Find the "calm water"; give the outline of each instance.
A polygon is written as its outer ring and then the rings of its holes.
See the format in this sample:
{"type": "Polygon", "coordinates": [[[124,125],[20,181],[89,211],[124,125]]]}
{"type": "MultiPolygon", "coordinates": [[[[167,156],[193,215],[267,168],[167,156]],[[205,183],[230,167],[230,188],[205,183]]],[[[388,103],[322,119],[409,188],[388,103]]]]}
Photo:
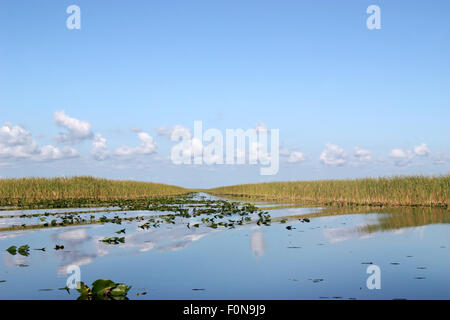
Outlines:
{"type": "MultiPolygon", "coordinates": [[[[143,230],[137,227],[143,222],[123,222],[121,226],[113,223],[31,230],[0,232],[0,299],[75,299],[80,295],[75,291],[58,290],[66,285],[68,265],[79,265],[81,270],[81,280],[88,284],[102,277],[133,286],[127,297],[131,299],[450,299],[450,211],[438,209],[397,209],[348,211],[329,208],[297,208],[290,206],[272,209],[273,205],[265,205],[273,220],[272,225],[259,227],[254,222],[231,229],[220,228],[212,229],[207,227],[187,228],[187,222],[200,221],[200,217],[189,219],[177,219],[175,224],[163,225],[155,229],[143,230]],[[369,290],[366,285],[368,263],[379,266],[381,271],[381,289],[369,290]],[[126,228],[125,244],[112,245],[101,242],[102,238],[117,236],[114,232],[126,228]],[[5,250],[12,245],[18,246],[28,244],[31,248],[29,256],[12,255],[5,250]],[[64,250],[54,250],[55,244],[64,244],[64,250]],[[300,222],[305,217],[309,217],[310,222],[300,222]],[[46,247],[45,252],[32,249],[46,247]],[[136,295],[143,292],[147,295],[136,295]]],[[[39,223],[39,217],[19,218],[22,214],[50,212],[50,210],[29,211],[1,211],[0,216],[15,216],[0,219],[0,228],[12,225],[39,223]]],[[[157,212],[134,212],[104,214],[127,216],[161,214],[157,212]]],[[[88,213],[98,217],[104,213],[88,213]]]]}

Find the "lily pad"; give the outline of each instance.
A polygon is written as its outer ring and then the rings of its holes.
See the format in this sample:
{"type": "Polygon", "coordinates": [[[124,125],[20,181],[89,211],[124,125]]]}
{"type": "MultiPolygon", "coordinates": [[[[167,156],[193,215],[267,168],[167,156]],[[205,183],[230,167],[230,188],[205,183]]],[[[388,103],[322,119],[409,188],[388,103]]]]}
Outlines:
{"type": "Polygon", "coordinates": [[[17,251],[17,247],[16,246],[12,246],[10,247],[5,251],[7,251],[12,255],[16,255],[17,251]]]}
{"type": "Polygon", "coordinates": [[[124,284],[118,284],[110,291],[110,295],[113,296],[125,296],[127,293],[131,288],[131,286],[128,286],[124,284]]]}
{"type": "Polygon", "coordinates": [[[80,294],[82,296],[86,296],[86,297],[90,295],[91,295],[91,293],[90,289],[84,282],[80,282],[80,285],[78,289],[77,290],[80,294]]]}
{"type": "Polygon", "coordinates": [[[24,245],[20,247],[19,246],[18,252],[20,255],[25,256],[29,256],[29,247],[28,245],[24,245]]]}
{"type": "Polygon", "coordinates": [[[99,279],[94,282],[92,286],[92,291],[93,295],[104,295],[108,294],[111,289],[116,285],[113,281],[105,279],[99,279]]]}
{"type": "Polygon", "coordinates": [[[92,300],[90,299],[99,300],[106,300],[110,299],[119,300],[127,300],[126,295],[131,288],[132,287],[122,283],[116,283],[110,280],[106,279],[97,279],[92,285],[92,290],[84,283],[80,281],[80,286],[77,290],[80,294],[78,300],[92,300]]]}

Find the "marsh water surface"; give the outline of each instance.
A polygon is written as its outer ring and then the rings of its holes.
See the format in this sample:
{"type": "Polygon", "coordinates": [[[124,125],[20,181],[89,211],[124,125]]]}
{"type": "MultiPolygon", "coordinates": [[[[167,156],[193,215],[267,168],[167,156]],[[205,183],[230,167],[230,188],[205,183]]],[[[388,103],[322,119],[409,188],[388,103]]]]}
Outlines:
{"type": "MultiPolygon", "coordinates": [[[[271,218],[270,223],[264,224],[258,223],[258,213],[252,213],[244,223],[235,223],[240,217],[239,213],[226,216],[221,221],[233,221],[233,224],[215,225],[202,219],[202,215],[188,217],[176,216],[157,226],[152,227],[155,217],[168,214],[160,211],[128,211],[115,208],[75,209],[6,210],[0,211],[0,258],[0,299],[76,299],[80,296],[76,290],[65,290],[68,266],[75,265],[80,267],[82,281],[89,284],[98,279],[104,278],[133,286],[126,297],[130,299],[450,299],[450,214],[448,210],[424,208],[370,209],[307,208],[286,204],[257,204],[271,218]],[[87,216],[86,220],[95,221],[100,217],[118,217],[117,221],[63,226],[52,225],[51,221],[75,211],[79,217],[87,216]],[[369,290],[366,283],[368,277],[367,268],[372,265],[379,266],[381,273],[381,288],[369,290]],[[29,255],[13,254],[7,251],[10,246],[30,245],[29,255]],[[126,241],[115,244],[101,241],[108,237],[124,237],[126,241]],[[39,225],[47,220],[49,227],[36,229],[27,227],[39,225]],[[55,250],[55,245],[64,245],[63,249],[55,250]],[[14,225],[24,228],[7,229],[14,225]],[[146,222],[153,218],[150,227],[146,222]]],[[[197,194],[193,199],[220,199],[206,194],[197,194]]],[[[198,206],[186,203],[181,206],[191,212],[198,206]]]]}

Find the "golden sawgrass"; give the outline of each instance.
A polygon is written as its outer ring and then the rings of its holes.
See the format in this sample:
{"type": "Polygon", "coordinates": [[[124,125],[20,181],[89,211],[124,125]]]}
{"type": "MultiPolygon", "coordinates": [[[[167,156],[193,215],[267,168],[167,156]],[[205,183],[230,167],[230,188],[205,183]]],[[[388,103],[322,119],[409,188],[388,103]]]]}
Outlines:
{"type": "Polygon", "coordinates": [[[8,179],[0,179],[0,204],[5,205],[32,204],[37,202],[61,200],[84,200],[88,199],[101,201],[129,199],[135,199],[149,197],[160,197],[184,194],[189,190],[176,186],[146,182],[110,180],[85,176],[65,178],[30,178],[8,179]]]}
{"type": "Polygon", "coordinates": [[[449,199],[450,175],[436,177],[416,176],[377,178],[369,178],[349,180],[330,180],[308,181],[280,182],[238,185],[215,188],[207,191],[215,195],[234,196],[271,200],[283,200],[330,205],[364,205],[397,206],[433,206],[448,207],[449,199]]]}

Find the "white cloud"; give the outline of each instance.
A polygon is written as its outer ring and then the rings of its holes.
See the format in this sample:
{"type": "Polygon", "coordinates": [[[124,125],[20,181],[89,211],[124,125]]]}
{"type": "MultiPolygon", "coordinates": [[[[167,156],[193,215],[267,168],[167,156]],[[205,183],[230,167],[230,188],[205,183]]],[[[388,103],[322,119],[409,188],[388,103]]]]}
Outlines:
{"type": "Polygon", "coordinates": [[[354,157],[358,159],[359,161],[364,162],[368,162],[372,160],[372,153],[368,150],[362,149],[358,147],[355,147],[354,152],[354,157]]]}
{"type": "Polygon", "coordinates": [[[288,149],[286,148],[280,148],[279,153],[280,156],[286,156],[286,157],[290,155],[290,153],[288,149]]]}
{"type": "Polygon", "coordinates": [[[47,145],[41,148],[38,145],[32,138],[31,133],[18,125],[14,126],[9,123],[5,123],[0,129],[0,158],[23,159],[28,159],[38,161],[58,160],[77,157],[79,153],[74,149],[66,147],[61,149],[51,145],[47,145]]]}
{"type": "Polygon", "coordinates": [[[156,150],[156,145],[152,136],[145,132],[140,132],[139,134],[138,132],[138,137],[141,142],[141,144],[138,148],[137,147],[138,153],[145,154],[151,154],[155,152],[156,150]]]}
{"type": "Polygon", "coordinates": [[[0,143],[12,146],[28,144],[31,140],[31,133],[19,126],[13,126],[10,122],[6,122],[3,127],[0,128],[0,143]]]}
{"type": "Polygon", "coordinates": [[[73,158],[79,157],[79,153],[74,149],[69,147],[65,147],[61,149],[57,147],[51,145],[47,145],[43,147],[42,146],[39,156],[36,157],[36,160],[42,161],[57,160],[73,158]]]}
{"type": "Polygon", "coordinates": [[[180,136],[187,136],[191,137],[191,131],[187,128],[181,125],[176,125],[169,129],[164,126],[157,128],[157,134],[160,136],[165,136],[170,139],[173,134],[175,133],[175,135],[180,136]]]}
{"type": "Polygon", "coordinates": [[[134,156],[139,155],[148,155],[156,153],[157,146],[152,136],[145,132],[141,131],[131,130],[137,132],[138,139],[140,140],[140,145],[136,147],[131,147],[126,145],[116,148],[113,152],[107,148],[107,139],[98,133],[94,135],[94,139],[92,143],[91,156],[95,159],[99,161],[103,161],[111,157],[112,155],[125,158],[134,156]]]}
{"type": "Polygon", "coordinates": [[[29,158],[34,155],[39,154],[39,149],[37,143],[33,140],[30,132],[19,126],[14,126],[10,123],[6,122],[0,129],[0,157],[7,158],[29,158]]]}
{"type": "Polygon", "coordinates": [[[4,158],[23,159],[31,158],[34,155],[38,155],[40,151],[36,143],[34,141],[30,144],[28,144],[13,146],[7,146],[9,145],[0,144],[0,157],[4,158]]]}
{"type": "Polygon", "coordinates": [[[392,158],[400,159],[407,158],[409,154],[402,149],[392,149],[389,155],[392,158]]]}
{"type": "Polygon", "coordinates": [[[122,146],[116,149],[114,152],[115,155],[122,156],[145,155],[149,155],[156,152],[156,144],[152,136],[145,132],[139,132],[138,137],[141,142],[141,144],[137,147],[122,146]]]}
{"type": "Polygon", "coordinates": [[[411,162],[413,158],[413,153],[410,151],[405,151],[402,149],[394,149],[390,151],[389,157],[393,158],[394,160],[395,165],[400,166],[405,166],[411,163],[411,162]]]}
{"type": "MultiPolygon", "coordinates": [[[[172,159],[176,154],[183,161],[191,162],[186,159],[191,159],[193,156],[198,155],[202,156],[203,152],[203,146],[202,141],[196,138],[191,138],[193,139],[184,139],[181,144],[177,145],[181,148],[177,151],[179,151],[179,155],[176,151],[175,147],[172,147],[172,151],[171,158],[172,162],[179,162],[172,159]]],[[[214,159],[210,159],[211,161],[214,159]]]]}
{"type": "Polygon", "coordinates": [[[444,164],[449,161],[450,161],[450,157],[441,152],[442,153],[437,153],[433,158],[433,162],[436,164],[444,164]]]}
{"type": "Polygon", "coordinates": [[[417,146],[416,145],[413,149],[414,154],[418,156],[429,156],[427,155],[431,152],[430,151],[426,144],[422,143],[421,145],[417,146]]]}
{"type": "Polygon", "coordinates": [[[97,133],[94,137],[93,144],[92,142],[93,147],[91,151],[91,154],[93,158],[99,161],[101,161],[105,160],[109,157],[111,152],[106,148],[107,140],[101,134],[97,133]]]}
{"type": "Polygon", "coordinates": [[[288,159],[286,160],[290,163],[294,163],[301,162],[306,160],[306,158],[305,154],[301,152],[295,151],[290,152],[287,148],[280,148],[279,151],[279,155],[283,157],[287,157],[288,159]]]}
{"type": "Polygon", "coordinates": [[[332,165],[341,166],[346,164],[347,160],[347,155],[343,149],[336,145],[330,143],[326,143],[326,148],[322,153],[320,156],[320,160],[323,164],[328,165],[332,165]]]}
{"type": "Polygon", "coordinates": [[[301,152],[292,151],[288,159],[289,164],[290,163],[294,163],[301,162],[305,160],[307,160],[306,159],[305,155],[301,152]]]}
{"type": "Polygon", "coordinates": [[[260,163],[265,165],[270,163],[271,159],[270,155],[267,151],[267,146],[264,146],[262,143],[258,142],[252,142],[249,147],[249,156],[250,162],[252,159],[260,162],[260,163]]]}
{"type": "Polygon", "coordinates": [[[54,120],[56,124],[68,130],[69,134],[60,133],[59,140],[62,142],[75,143],[83,141],[83,140],[92,138],[93,134],[91,130],[91,125],[89,122],[76,119],[71,117],[66,114],[64,110],[54,112],[54,120]]]}

